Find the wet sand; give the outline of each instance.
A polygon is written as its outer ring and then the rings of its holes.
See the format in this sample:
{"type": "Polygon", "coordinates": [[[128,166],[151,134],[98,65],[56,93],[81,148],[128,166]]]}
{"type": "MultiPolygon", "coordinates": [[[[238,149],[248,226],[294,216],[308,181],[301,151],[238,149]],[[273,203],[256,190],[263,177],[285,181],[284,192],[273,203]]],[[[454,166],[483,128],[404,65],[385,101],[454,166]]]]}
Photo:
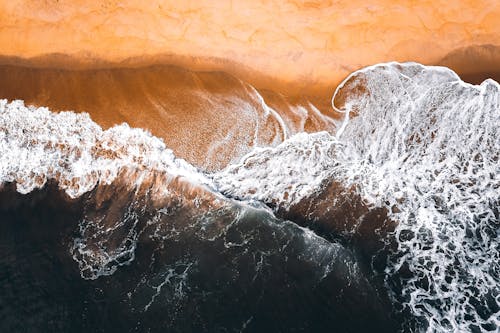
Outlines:
{"type": "Polygon", "coordinates": [[[163,138],[168,147],[172,148],[176,154],[199,167],[209,170],[220,169],[236,158],[240,157],[255,146],[265,146],[277,144],[295,133],[305,131],[313,132],[323,130],[333,131],[335,127],[330,119],[324,116],[304,98],[297,98],[289,101],[276,92],[266,91],[265,96],[270,102],[269,108],[260,93],[252,86],[227,73],[219,72],[196,72],[169,65],[158,65],[139,68],[118,68],[75,70],[52,68],[32,68],[20,66],[2,65],[0,69],[0,98],[24,100],[27,105],[45,106],[54,111],[73,110],[79,112],[88,112],[95,121],[105,128],[125,122],[131,126],[147,129],[154,135],[163,138]]]}

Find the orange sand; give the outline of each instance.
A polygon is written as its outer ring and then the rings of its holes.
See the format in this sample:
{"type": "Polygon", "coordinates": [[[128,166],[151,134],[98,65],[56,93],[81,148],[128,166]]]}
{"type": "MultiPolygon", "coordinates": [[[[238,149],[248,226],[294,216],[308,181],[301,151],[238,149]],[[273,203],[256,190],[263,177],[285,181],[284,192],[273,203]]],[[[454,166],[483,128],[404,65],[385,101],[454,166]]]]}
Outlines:
{"type": "MultiPolygon", "coordinates": [[[[27,58],[38,57],[54,53],[73,56],[88,66],[95,66],[104,60],[114,63],[133,58],[128,64],[172,63],[195,69],[215,69],[228,71],[261,88],[275,89],[279,82],[281,92],[292,94],[303,93],[325,97],[331,94],[336,84],[350,72],[366,65],[393,60],[402,61],[412,60],[427,64],[438,64],[451,53],[455,58],[457,50],[478,45],[500,46],[500,0],[421,0],[417,1],[369,0],[310,0],[306,1],[278,0],[251,0],[229,1],[200,0],[186,1],[98,0],[1,0],[0,5],[0,55],[27,58]]],[[[458,72],[474,73],[481,71],[483,51],[468,52],[479,56],[479,60],[472,58],[448,60],[458,72]]],[[[500,52],[495,48],[492,68],[487,69],[491,72],[500,72],[500,52]]]]}

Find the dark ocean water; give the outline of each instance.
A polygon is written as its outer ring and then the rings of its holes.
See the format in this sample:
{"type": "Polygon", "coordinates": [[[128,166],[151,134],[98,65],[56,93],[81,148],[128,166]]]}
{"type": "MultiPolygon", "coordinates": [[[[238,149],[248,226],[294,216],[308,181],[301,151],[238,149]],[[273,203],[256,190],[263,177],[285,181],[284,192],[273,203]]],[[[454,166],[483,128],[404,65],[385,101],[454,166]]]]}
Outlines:
{"type": "MultiPolygon", "coordinates": [[[[23,196],[4,189],[2,201],[16,201],[3,207],[0,244],[2,250],[0,307],[2,331],[77,332],[89,331],[116,332],[130,331],[151,332],[169,331],[190,332],[268,331],[279,332],[304,331],[324,331],[359,332],[368,330],[395,331],[395,324],[391,319],[391,306],[370,282],[371,274],[352,251],[336,242],[323,239],[292,223],[277,219],[268,210],[236,204],[213,211],[194,219],[186,206],[165,214],[152,214],[142,210],[134,199],[127,203],[133,206],[122,218],[138,219],[114,234],[116,238],[127,237],[131,227],[140,234],[134,240],[134,261],[124,265],[131,258],[121,257],[109,265],[122,265],[111,275],[105,275],[95,279],[82,278],[80,269],[71,252],[75,239],[83,236],[81,230],[86,210],[93,208],[91,194],[72,202],[65,200],[54,185],[23,196]]],[[[91,246],[103,241],[91,238],[100,232],[94,230],[88,237],[86,245],[91,246]]]]}

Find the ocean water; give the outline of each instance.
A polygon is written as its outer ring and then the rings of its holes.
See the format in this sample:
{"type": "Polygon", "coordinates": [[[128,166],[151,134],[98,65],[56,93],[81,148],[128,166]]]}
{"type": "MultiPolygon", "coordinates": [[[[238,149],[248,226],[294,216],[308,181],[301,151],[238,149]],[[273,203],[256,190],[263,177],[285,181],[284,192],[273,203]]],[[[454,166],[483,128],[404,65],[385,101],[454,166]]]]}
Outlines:
{"type": "Polygon", "coordinates": [[[203,171],[178,158],[160,139],[125,124],[104,130],[86,115],[25,106],[22,101],[0,101],[0,249],[0,331],[208,332],[497,332],[500,326],[500,254],[499,242],[500,166],[499,162],[500,84],[490,79],[479,85],[466,84],[449,69],[409,63],[378,64],[353,73],[337,88],[332,99],[333,110],[344,114],[336,132],[300,133],[273,147],[258,147],[220,171],[203,171]]]}

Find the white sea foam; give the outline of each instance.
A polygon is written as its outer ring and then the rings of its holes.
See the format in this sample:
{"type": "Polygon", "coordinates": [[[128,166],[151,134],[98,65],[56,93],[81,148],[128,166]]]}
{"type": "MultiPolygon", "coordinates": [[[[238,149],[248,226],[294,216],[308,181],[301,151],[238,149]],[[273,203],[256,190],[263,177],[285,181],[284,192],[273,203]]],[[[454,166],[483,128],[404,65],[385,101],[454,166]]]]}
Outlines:
{"type": "Polygon", "coordinates": [[[212,177],[223,192],[242,199],[263,201],[286,207],[320,190],[323,180],[333,177],[348,184],[360,184],[362,198],[372,205],[387,207],[393,219],[400,222],[394,235],[400,244],[387,269],[388,282],[404,266],[413,276],[402,283],[402,295],[394,295],[420,322],[417,330],[431,332],[494,330],[499,329],[500,283],[500,268],[498,207],[500,203],[500,137],[498,131],[500,123],[500,85],[491,79],[478,86],[463,83],[452,70],[441,67],[428,67],[413,63],[390,63],[372,66],[352,74],[338,88],[333,98],[335,109],[346,114],[336,138],[326,134],[300,134],[274,148],[256,150],[245,156],[239,164],[230,166],[212,177]]]}
{"type": "Polygon", "coordinates": [[[89,114],[68,112],[52,113],[46,108],[26,107],[22,101],[9,102],[0,99],[0,183],[15,182],[17,190],[21,193],[28,193],[37,188],[42,188],[48,180],[55,180],[58,184],[70,197],[75,198],[91,190],[99,183],[108,184],[113,181],[123,167],[141,170],[149,169],[163,171],[173,176],[184,177],[195,183],[206,184],[209,180],[184,160],[176,158],[171,150],[166,148],[162,141],[143,130],[131,128],[124,124],[104,130],[90,119],[89,114]]]}
{"type": "Polygon", "coordinates": [[[498,131],[500,123],[500,85],[492,80],[487,80],[477,87],[464,83],[450,70],[440,67],[427,67],[413,63],[405,64],[390,63],[370,67],[350,76],[339,89],[355,90],[358,85],[363,86],[363,94],[346,97],[343,110],[348,116],[353,110],[360,115],[347,121],[339,139],[346,144],[345,155],[356,161],[359,167],[348,169],[351,181],[362,183],[363,195],[375,205],[400,208],[393,216],[399,223],[395,236],[399,244],[398,250],[386,272],[389,277],[395,275],[401,267],[407,267],[414,276],[403,283],[403,304],[416,316],[423,320],[421,329],[430,332],[457,332],[498,330],[500,322],[499,306],[500,270],[498,207],[500,203],[500,137],[498,131]]]}
{"type": "Polygon", "coordinates": [[[320,132],[315,134],[299,133],[276,147],[272,147],[255,149],[250,153],[243,157],[239,163],[231,165],[220,172],[213,175],[214,182],[222,193],[242,199],[255,200],[287,207],[291,204],[295,203],[319,190],[321,183],[335,172],[340,173],[336,169],[341,167],[337,157],[339,142],[327,132],[320,132]]]}

